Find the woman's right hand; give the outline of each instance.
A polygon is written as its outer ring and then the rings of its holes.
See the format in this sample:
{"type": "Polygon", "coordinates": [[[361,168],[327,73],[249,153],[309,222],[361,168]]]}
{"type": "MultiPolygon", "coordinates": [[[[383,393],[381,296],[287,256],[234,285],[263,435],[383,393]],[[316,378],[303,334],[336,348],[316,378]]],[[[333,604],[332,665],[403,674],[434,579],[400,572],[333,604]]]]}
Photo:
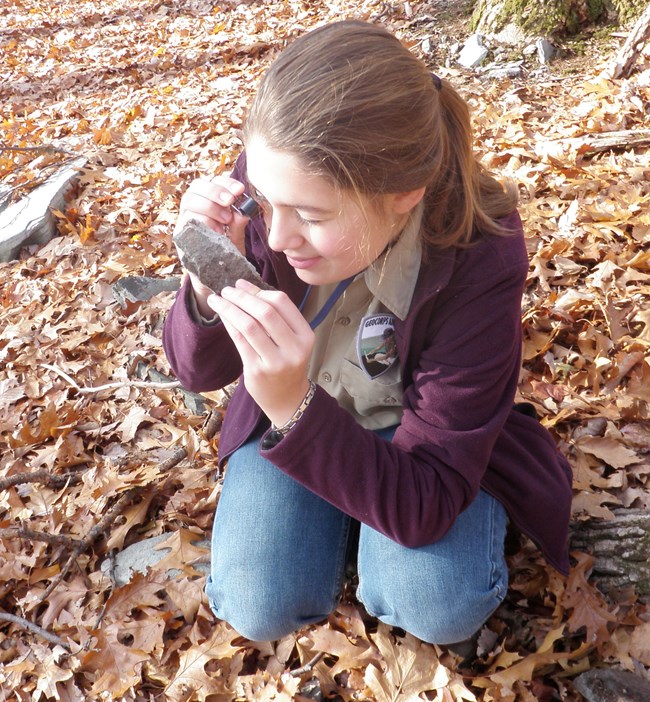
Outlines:
{"type": "MultiPolygon", "coordinates": [[[[228,237],[243,255],[245,255],[245,228],[249,219],[234,210],[231,205],[244,193],[244,184],[227,176],[218,176],[211,180],[195,179],[181,198],[179,214],[175,228],[176,233],[191,219],[200,221],[216,232],[228,237]]],[[[207,305],[207,298],[213,292],[201,283],[196,276],[188,273],[199,311],[203,317],[210,318],[215,312],[207,305]]]]}

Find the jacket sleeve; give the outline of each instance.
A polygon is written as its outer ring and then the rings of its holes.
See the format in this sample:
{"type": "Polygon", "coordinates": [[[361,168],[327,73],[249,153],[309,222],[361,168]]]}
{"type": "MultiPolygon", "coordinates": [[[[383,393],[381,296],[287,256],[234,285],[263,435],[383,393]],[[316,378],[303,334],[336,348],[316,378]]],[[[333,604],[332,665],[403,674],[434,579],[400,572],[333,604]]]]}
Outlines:
{"type": "MultiPolygon", "coordinates": [[[[163,331],[163,347],[173,372],[186,389],[198,392],[219,389],[235,381],[242,373],[242,362],[235,347],[221,322],[207,326],[195,320],[190,308],[189,297],[192,293],[191,284],[187,278],[182,286],[166,319],[163,331]]],[[[232,171],[232,177],[244,183],[247,187],[245,154],[241,153],[232,171]]],[[[252,221],[246,228],[246,248],[247,256],[254,265],[260,265],[251,252],[252,248],[251,239],[254,228],[252,221]]]]}
{"type": "Polygon", "coordinates": [[[402,421],[390,444],[356,423],[321,387],[298,424],[274,447],[260,452],[280,469],[341,510],[408,548],[435,542],[444,536],[458,515],[475,498],[490,460],[492,449],[510,413],[518,379],[521,349],[521,299],[527,268],[525,251],[507,261],[477,252],[463,258],[475,261],[472,265],[458,264],[446,289],[410,312],[414,338],[424,339],[404,388],[402,421]]]}
{"type": "Polygon", "coordinates": [[[189,298],[192,294],[191,285],[188,278],[181,287],[167,316],[163,330],[163,347],[172,370],[185,388],[194,392],[209,391],[221,388],[237,379],[241,373],[242,367],[240,357],[223,324],[205,325],[195,321],[190,309],[189,298]]]}

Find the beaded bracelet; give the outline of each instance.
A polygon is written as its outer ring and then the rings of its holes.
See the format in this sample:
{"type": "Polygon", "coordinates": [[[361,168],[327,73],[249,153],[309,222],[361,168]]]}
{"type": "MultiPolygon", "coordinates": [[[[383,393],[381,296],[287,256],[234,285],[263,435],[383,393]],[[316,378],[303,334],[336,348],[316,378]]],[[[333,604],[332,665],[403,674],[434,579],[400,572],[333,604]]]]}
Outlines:
{"type": "Polygon", "coordinates": [[[316,388],[316,384],[309,378],[309,388],[304,398],[299,406],[293,414],[280,428],[272,424],[271,427],[271,431],[279,433],[283,437],[293,428],[303,415],[314,396],[316,388]]]}

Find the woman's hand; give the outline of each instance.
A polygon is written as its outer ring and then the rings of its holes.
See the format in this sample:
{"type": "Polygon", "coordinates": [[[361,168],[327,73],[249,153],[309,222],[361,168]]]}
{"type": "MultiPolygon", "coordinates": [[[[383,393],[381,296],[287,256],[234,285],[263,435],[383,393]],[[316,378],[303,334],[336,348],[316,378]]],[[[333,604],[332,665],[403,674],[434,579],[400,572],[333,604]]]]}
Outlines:
{"type": "MultiPolygon", "coordinates": [[[[234,210],[232,205],[244,191],[244,184],[226,176],[218,176],[211,180],[199,179],[192,182],[185,194],[181,197],[179,216],[174,231],[179,231],[191,219],[201,221],[215,231],[228,237],[243,255],[245,255],[245,228],[249,219],[234,210]]],[[[203,317],[213,317],[213,311],[206,302],[212,291],[201,283],[195,276],[188,273],[199,311],[203,317]]]]}
{"type": "Polygon", "coordinates": [[[214,295],[209,298],[209,304],[220,316],[242,359],[244,384],[250,394],[274,425],[281,426],[289,420],[304,398],[309,388],[307,369],[314,342],[314,333],[298,309],[285,293],[276,291],[263,291],[247,281],[238,280],[235,287],[225,287],[220,296],[214,295]]]}

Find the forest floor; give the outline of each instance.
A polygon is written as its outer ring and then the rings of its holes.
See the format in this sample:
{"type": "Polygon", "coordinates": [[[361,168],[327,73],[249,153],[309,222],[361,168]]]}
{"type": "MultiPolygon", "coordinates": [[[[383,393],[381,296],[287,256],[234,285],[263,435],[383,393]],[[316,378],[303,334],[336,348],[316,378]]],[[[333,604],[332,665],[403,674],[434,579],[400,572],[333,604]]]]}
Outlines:
{"type": "Polygon", "coordinates": [[[467,21],[439,3],[412,2],[271,0],[265,3],[204,0],[90,1],[0,0],[0,182],[18,198],[74,154],[88,159],[79,183],[58,216],[59,237],[0,266],[0,700],[150,700],[227,702],[233,700],[517,701],[582,700],[572,681],[581,672],[600,665],[629,670],[647,678],[650,665],[650,611],[632,588],[606,593],[592,577],[592,556],[574,551],[570,577],[560,577],[528,542],[518,543],[510,555],[511,583],[507,599],[481,631],[477,657],[465,662],[450,649],[427,644],[377,623],[362,610],[351,587],[337,611],[327,620],[274,643],[249,642],[211,615],[203,593],[204,579],[193,566],[207,555],[195,542],[208,534],[220,489],[215,423],[226,397],[220,392],[206,397],[211,415],[194,415],[177,389],[137,386],[134,370],[140,365],[170,373],[161,344],[161,328],[173,294],[121,307],[113,300],[112,284],[130,274],[166,277],[181,273],[170,235],[182,191],[194,177],[228,169],[242,146],[238,136],[246,105],[265,66],[291,38],[322,22],[350,15],[386,24],[465,95],[472,108],[479,155],[488,166],[518,182],[531,265],[523,312],[525,344],[519,395],[534,405],[574,468],[574,520],[610,519],[614,508],[650,508],[650,157],[647,149],[608,148],[596,153],[586,136],[647,127],[650,101],[650,55],[641,56],[631,79],[611,81],[603,72],[623,40],[620,35],[565,47],[564,56],[542,71],[531,59],[525,77],[494,82],[452,64],[450,46],[468,34],[467,21]],[[111,578],[111,557],[130,544],[160,534],[172,534],[171,550],[160,564],[121,587],[111,578]]]}

